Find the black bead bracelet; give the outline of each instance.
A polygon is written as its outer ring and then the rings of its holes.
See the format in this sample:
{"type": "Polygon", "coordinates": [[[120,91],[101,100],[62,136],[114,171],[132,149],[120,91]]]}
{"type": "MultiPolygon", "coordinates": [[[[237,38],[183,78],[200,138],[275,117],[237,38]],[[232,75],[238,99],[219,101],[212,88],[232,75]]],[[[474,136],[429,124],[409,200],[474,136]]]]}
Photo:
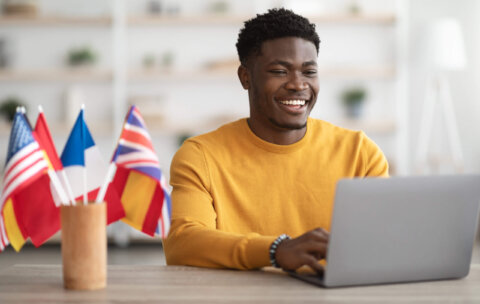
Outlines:
{"type": "Polygon", "coordinates": [[[280,268],[280,266],[278,265],[275,257],[276,251],[281,242],[290,238],[291,237],[286,234],[282,234],[276,239],[275,239],[271,245],[269,250],[270,262],[273,267],[280,268]]]}

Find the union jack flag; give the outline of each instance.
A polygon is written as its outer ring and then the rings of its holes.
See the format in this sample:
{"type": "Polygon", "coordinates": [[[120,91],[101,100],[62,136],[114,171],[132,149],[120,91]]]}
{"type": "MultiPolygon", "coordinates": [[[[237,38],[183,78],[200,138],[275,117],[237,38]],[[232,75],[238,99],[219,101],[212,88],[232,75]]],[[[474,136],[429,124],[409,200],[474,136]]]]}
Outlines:
{"type": "Polygon", "coordinates": [[[162,174],[159,165],[158,159],[151,142],[151,138],[147,130],[146,125],[140,113],[136,107],[132,106],[127,116],[121,136],[116,150],[113,157],[112,162],[115,162],[117,166],[122,166],[130,169],[134,169],[147,175],[159,181],[161,180],[162,174]]]}
{"type": "Polygon", "coordinates": [[[108,175],[114,175],[112,184],[120,195],[126,216],[121,220],[141,231],[152,236],[156,233],[165,238],[168,233],[170,225],[171,207],[169,195],[167,190],[165,178],[162,174],[157,156],[152,145],[151,138],[147,130],[146,125],[138,109],[133,105],[126,116],[125,123],[117,147],[112,158],[112,164],[116,165],[115,171],[108,175]]]}
{"type": "MultiPolygon", "coordinates": [[[[3,189],[0,201],[0,209],[3,213],[3,208],[6,201],[15,193],[26,187],[43,175],[48,171],[48,164],[45,159],[42,151],[39,145],[33,136],[31,128],[23,113],[17,112],[15,115],[10,136],[5,170],[2,188],[3,189]]],[[[4,215],[0,216],[0,252],[9,244],[4,222],[4,215]]]]}

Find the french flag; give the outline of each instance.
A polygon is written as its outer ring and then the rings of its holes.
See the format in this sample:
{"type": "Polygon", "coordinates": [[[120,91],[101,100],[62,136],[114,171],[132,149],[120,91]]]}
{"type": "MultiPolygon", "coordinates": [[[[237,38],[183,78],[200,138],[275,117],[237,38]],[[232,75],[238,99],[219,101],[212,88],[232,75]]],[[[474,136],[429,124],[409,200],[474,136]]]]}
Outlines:
{"type": "MultiPolygon", "coordinates": [[[[77,201],[81,201],[85,204],[95,201],[97,195],[107,171],[107,167],[101,156],[101,155],[85,122],[84,117],[84,109],[82,108],[73,127],[60,158],[69,182],[73,195],[77,201]]],[[[113,187],[109,187],[105,197],[107,204],[107,224],[111,223],[124,217],[125,213],[118,194],[113,187]]]]}

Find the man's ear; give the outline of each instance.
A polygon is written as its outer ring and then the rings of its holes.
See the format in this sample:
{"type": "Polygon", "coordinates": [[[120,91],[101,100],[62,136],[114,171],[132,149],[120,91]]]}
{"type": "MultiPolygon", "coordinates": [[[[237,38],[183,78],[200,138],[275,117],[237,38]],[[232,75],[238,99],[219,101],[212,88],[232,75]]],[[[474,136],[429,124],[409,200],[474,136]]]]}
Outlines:
{"type": "Polygon", "coordinates": [[[238,76],[243,88],[246,90],[247,90],[251,87],[249,87],[250,83],[249,74],[247,69],[244,65],[240,65],[238,68],[237,72],[238,76]]]}

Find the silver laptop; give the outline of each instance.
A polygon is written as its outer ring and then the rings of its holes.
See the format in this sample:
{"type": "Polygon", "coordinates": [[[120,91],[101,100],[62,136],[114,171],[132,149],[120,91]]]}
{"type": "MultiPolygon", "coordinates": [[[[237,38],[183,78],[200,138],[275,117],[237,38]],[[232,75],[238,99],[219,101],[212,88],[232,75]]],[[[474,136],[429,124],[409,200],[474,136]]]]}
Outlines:
{"type": "Polygon", "coordinates": [[[323,276],[306,273],[290,273],[295,277],[320,286],[333,287],[461,278],[468,276],[477,224],[480,199],[480,175],[457,175],[451,176],[404,177],[386,178],[342,179],[337,184],[329,245],[327,255],[327,262],[323,276]]]}

